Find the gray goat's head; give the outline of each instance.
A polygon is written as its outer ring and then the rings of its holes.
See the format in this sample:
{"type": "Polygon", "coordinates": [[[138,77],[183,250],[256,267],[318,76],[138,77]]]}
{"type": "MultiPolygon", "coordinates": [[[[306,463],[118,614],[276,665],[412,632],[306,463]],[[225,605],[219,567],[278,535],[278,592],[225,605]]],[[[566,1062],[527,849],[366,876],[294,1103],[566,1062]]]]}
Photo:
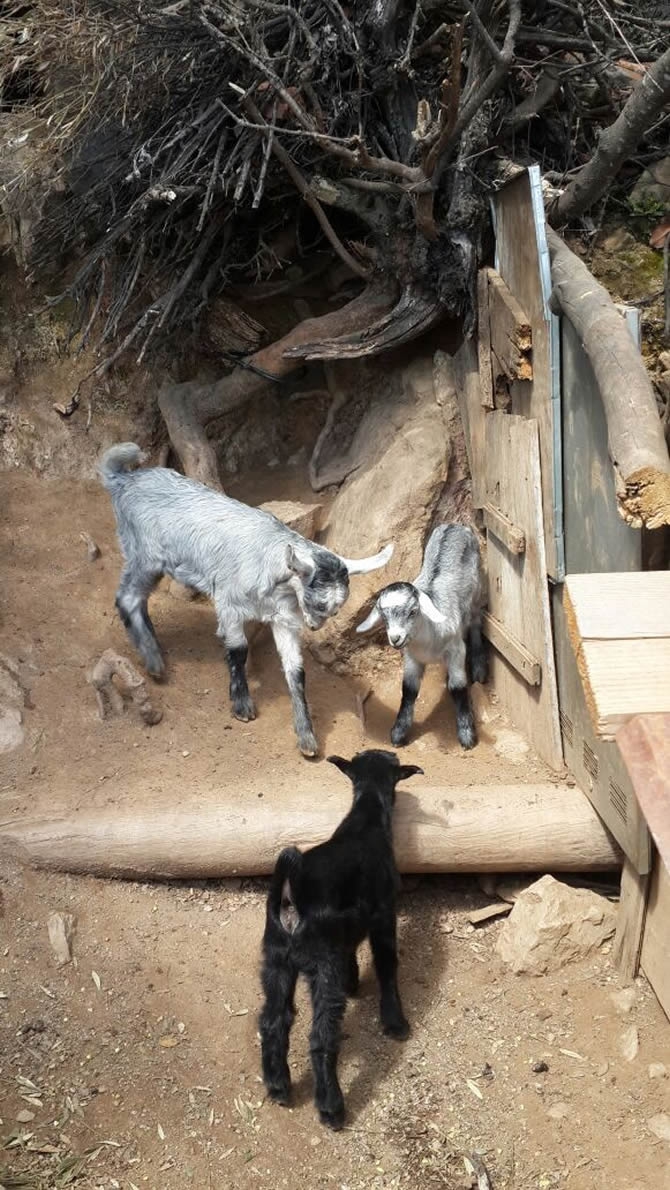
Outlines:
{"type": "Polygon", "coordinates": [[[306,624],[312,631],[320,628],[325,621],[336,614],[349,596],[349,576],[361,573],[366,573],[385,566],[393,554],[393,546],[389,545],[372,557],[356,560],[342,558],[326,548],[310,544],[303,549],[293,544],[288,547],[287,564],[292,576],[291,585],[295,593],[306,624]]]}
{"type": "Polygon", "coordinates": [[[396,582],[381,590],[369,615],[356,629],[357,633],[367,632],[383,621],[389,642],[394,648],[401,649],[412,636],[417,617],[422,614],[429,622],[436,624],[444,624],[447,620],[438,609],[428,595],[409,582],[396,582]]]}

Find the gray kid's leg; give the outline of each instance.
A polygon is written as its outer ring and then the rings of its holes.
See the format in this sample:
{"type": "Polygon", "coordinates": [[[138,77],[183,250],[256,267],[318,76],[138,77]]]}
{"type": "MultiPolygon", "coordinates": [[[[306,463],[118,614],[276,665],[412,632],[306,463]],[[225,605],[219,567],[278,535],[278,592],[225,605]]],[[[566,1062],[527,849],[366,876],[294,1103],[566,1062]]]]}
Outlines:
{"type": "Polygon", "coordinates": [[[402,701],[391,734],[391,740],[394,745],[399,746],[404,745],[408,740],[414,717],[414,708],[426,667],[414,660],[409,653],[405,653],[403,661],[402,701]]]}
{"type": "Polygon", "coordinates": [[[318,747],[305,694],[305,678],[300,638],[297,632],[283,624],[273,623],[272,630],[275,643],[291,697],[295,732],[300,750],[307,758],[317,755],[318,747]]]}
{"type": "Polygon", "coordinates": [[[225,645],[227,662],[230,675],[230,696],[233,715],[240,721],[247,722],[256,718],[256,710],[249,691],[246,672],[246,665],[248,654],[248,646],[242,622],[233,622],[221,614],[217,607],[218,621],[217,634],[225,645]]]}
{"type": "Polygon", "coordinates": [[[129,563],[123,571],[116,597],[116,606],[129,638],[140,655],[150,675],[158,679],[164,675],[165,664],[152,622],[148,613],[148,598],[161,575],[156,573],[146,573],[129,563]]]}
{"type": "Polygon", "coordinates": [[[448,677],[447,685],[455,705],[456,713],[457,737],[463,749],[472,749],[477,742],[477,738],[467,679],[466,664],[466,645],[461,637],[451,643],[447,651],[448,677]]]}

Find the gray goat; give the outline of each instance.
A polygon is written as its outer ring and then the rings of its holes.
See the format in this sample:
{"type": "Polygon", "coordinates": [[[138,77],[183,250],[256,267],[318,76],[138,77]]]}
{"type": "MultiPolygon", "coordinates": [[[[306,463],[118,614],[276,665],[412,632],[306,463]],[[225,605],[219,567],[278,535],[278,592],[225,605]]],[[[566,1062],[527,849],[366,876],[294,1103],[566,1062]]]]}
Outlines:
{"type": "Polygon", "coordinates": [[[308,757],[317,754],[317,744],[306,699],[300,634],[303,622],[314,631],[341,608],[349,594],[349,576],[382,568],[393,554],[391,544],[374,557],[355,561],[343,558],[301,536],[265,511],[245,505],[166,468],[132,469],[145,458],[137,444],[125,443],[107,449],[99,464],[101,480],[111,497],[125,563],[115,603],[130,638],[152,676],[161,678],[166,667],[148,612],[148,597],[163,574],[212,598],[217,617],[217,634],[225,644],[230,676],[230,695],[234,717],[246,722],[257,716],[246,678],[247,643],[245,621],[269,622],[292,700],[294,724],[300,750],[308,757]]]}
{"type": "Polygon", "coordinates": [[[438,526],[430,536],[424,555],[421,571],[415,582],[396,582],[379,591],[371,613],[357,628],[357,633],[368,631],[383,621],[389,642],[395,648],[404,650],[402,700],[391,734],[393,745],[406,744],[412,726],[415,706],[426,664],[439,662],[447,667],[448,689],[455,703],[458,740],[465,749],[473,748],[477,739],[468,686],[468,668],[471,681],[486,682],[487,664],[481,630],[482,572],[479,544],[473,531],[468,527],[456,524],[438,526]]]}

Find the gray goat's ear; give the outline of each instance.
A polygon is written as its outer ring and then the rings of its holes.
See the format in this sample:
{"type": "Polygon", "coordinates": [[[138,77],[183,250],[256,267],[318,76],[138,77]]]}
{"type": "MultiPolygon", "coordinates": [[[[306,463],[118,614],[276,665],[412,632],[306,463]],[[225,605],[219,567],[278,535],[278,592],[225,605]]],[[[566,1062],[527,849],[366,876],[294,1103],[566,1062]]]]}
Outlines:
{"type": "Polygon", "coordinates": [[[327,757],[327,761],[340,769],[352,782],[354,778],[354,769],[351,761],[345,759],[337,755],[332,755],[327,757]]]}
{"type": "Polygon", "coordinates": [[[445,624],[446,618],[439,610],[427,594],[423,591],[419,591],[419,606],[421,611],[426,618],[436,624],[445,624]]]}
{"type": "Polygon", "coordinates": [[[309,576],[314,572],[315,566],[313,559],[306,553],[299,552],[292,544],[288,544],[286,554],[286,564],[290,572],[303,578],[309,576]]]}
{"type": "Polygon", "coordinates": [[[369,631],[380,623],[382,617],[376,602],[371,611],[365,620],[355,628],[357,633],[363,633],[369,631]]]}
{"type": "Polygon", "coordinates": [[[348,559],[340,556],[340,561],[345,565],[350,575],[367,573],[381,568],[387,564],[393,554],[394,548],[393,544],[389,544],[385,548],[375,555],[362,559],[348,559]]]}
{"type": "Polygon", "coordinates": [[[400,765],[397,771],[396,783],[406,780],[412,776],[417,775],[423,775],[424,771],[421,767],[414,765],[400,765]]]}

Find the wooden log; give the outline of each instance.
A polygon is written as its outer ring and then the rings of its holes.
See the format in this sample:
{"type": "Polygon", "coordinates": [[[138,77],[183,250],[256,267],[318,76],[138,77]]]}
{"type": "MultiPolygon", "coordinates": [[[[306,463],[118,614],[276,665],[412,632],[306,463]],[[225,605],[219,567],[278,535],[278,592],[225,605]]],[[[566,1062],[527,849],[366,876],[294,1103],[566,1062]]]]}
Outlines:
{"type": "Polygon", "coordinates": [[[530,320],[500,275],[493,269],[488,269],[488,285],[490,333],[494,379],[502,373],[509,381],[533,379],[532,356],[532,330],[530,320]]]}
{"type": "Polygon", "coordinates": [[[547,227],[547,237],[551,258],[553,291],[551,303],[569,319],[580,338],[596,377],[607,421],[609,453],[614,470],[618,509],[623,518],[634,527],[656,528],[670,523],[670,461],[651,381],[624,320],[606,290],[595,279],[582,262],[556,233],[547,227]]]}
{"type": "MultiPolygon", "coordinates": [[[[313,793],[273,800],[270,789],[265,799],[228,803],[217,789],[208,801],[182,806],[146,809],[128,797],[112,810],[78,813],[72,817],[0,823],[0,855],[39,868],[106,876],[150,878],[196,878],[265,875],[271,871],[280,849],[292,843],[305,848],[327,839],[350,806],[349,790],[334,794],[316,786],[313,793]]],[[[426,788],[416,793],[398,792],[394,831],[397,860],[403,873],[607,870],[621,865],[619,848],[579,789],[550,783],[535,785],[426,788]]]]}

